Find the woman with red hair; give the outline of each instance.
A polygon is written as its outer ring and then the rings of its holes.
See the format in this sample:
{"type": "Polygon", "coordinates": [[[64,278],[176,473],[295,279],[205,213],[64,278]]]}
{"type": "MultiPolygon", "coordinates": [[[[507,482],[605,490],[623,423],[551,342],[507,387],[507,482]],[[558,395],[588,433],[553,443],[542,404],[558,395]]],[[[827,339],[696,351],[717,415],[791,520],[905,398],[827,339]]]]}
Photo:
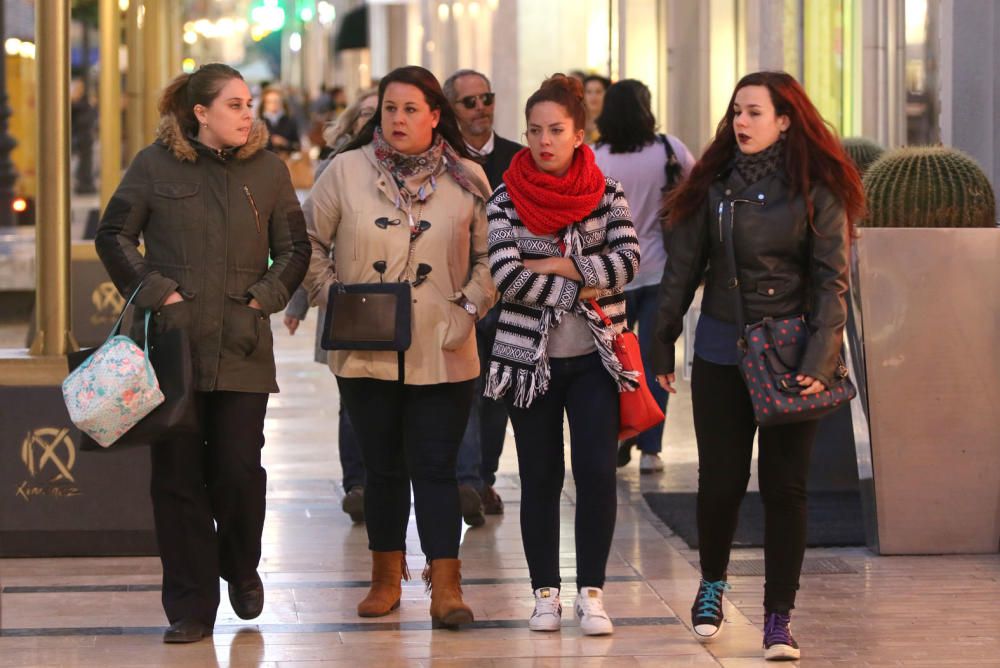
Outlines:
{"type": "MultiPolygon", "coordinates": [[[[742,300],[746,321],[805,313],[812,332],[798,368],[802,396],[825,391],[834,377],[847,315],[848,261],[852,224],[864,211],[863,193],[859,175],[799,83],[790,74],[760,71],[740,79],[714,139],[685,182],[671,193],[665,204],[671,220],[654,354],[654,371],[665,390],[675,392],[674,344],[682,329],[682,320],[701,281],[705,284],[701,315],[696,332],[691,391],[699,458],[697,510],[701,580],[692,611],[692,628],[701,641],[716,638],[723,624],[722,599],[739,506],[749,482],[754,435],[757,430],[749,393],[738,370],[740,332],[738,309],[742,300]],[[731,274],[726,244],[733,243],[737,276],[731,274]]],[[[765,613],[764,652],[766,660],[797,659],[801,653],[789,629],[806,542],[806,484],[817,419],[759,428],[758,478],[765,509],[765,613]]]]}
{"type": "Polygon", "coordinates": [[[574,79],[556,73],[528,98],[525,108],[527,147],[516,154],[488,203],[490,269],[502,301],[485,390],[487,396],[505,401],[514,431],[521,486],[521,533],[536,603],[528,624],[531,631],[552,632],[561,629],[560,500],[565,476],[564,415],[568,417],[572,469],[577,493],[575,532],[577,566],[575,611],[583,635],[608,635],[614,626],[603,604],[603,591],[616,517],[616,459],[620,390],[633,390],[640,381],[636,372],[624,369],[613,350],[613,339],[627,327],[624,288],[638,272],[641,251],[621,184],[602,173],[584,139],[586,115],[582,85],[574,79]]]}

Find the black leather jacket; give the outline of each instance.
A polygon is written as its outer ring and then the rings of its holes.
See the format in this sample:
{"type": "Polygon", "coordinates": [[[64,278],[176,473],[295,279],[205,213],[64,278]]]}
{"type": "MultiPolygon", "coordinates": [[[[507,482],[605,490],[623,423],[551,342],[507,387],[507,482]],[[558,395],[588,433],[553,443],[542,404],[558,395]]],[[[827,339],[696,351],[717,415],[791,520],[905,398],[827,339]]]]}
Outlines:
{"type": "Polygon", "coordinates": [[[682,330],[683,318],[703,278],[705,282],[702,311],[721,321],[738,322],[736,306],[737,292],[732,286],[721,231],[732,222],[740,287],[744,299],[747,323],[755,322],[766,316],[775,317],[805,313],[812,333],[799,370],[829,386],[838,362],[847,315],[848,265],[849,246],[846,216],[842,205],[823,185],[814,186],[811,193],[814,210],[813,229],[809,226],[805,202],[801,196],[793,196],[783,171],[770,175],[748,187],[735,169],[728,171],[711,185],[702,216],[680,223],[670,233],[667,242],[668,260],[661,283],[659,312],[653,357],[654,374],[674,373],[674,344],[682,330]]]}

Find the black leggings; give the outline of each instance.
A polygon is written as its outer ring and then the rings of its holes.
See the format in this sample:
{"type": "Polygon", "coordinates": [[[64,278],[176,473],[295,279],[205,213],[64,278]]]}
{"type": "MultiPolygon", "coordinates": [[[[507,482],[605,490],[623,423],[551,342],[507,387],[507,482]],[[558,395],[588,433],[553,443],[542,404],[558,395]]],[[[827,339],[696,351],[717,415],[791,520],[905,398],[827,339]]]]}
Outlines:
{"type": "MultiPolygon", "coordinates": [[[[754,433],[757,429],[748,392],[736,366],[714,364],[696,356],[693,365],[691,388],[699,461],[697,512],[700,561],[703,578],[710,581],[725,579],[740,505],[749,481],[754,433]]],[[[806,487],[811,449],[819,421],[809,421],[760,429],[758,467],[760,492],[765,508],[765,610],[786,613],[793,608],[806,544],[806,487]]]]}
{"type": "Polygon", "coordinates": [[[365,517],[370,549],[374,551],[404,551],[410,507],[410,485],[412,481],[417,527],[422,549],[428,560],[458,557],[461,521],[456,472],[457,453],[466,425],[473,396],[475,380],[429,385],[407,385],[399,382],[364,378],[346,378],[337,376],[342,400],[360,444],[367,477],[365,492],[365,517]]]}
{"type": "Polygon", "coordinates": [[[616,459],[619,416],[617,386],[603,366],[597,352],[586,356],[550,359],[551,377],[548,392],[535,399],[529,408],[514,408],[511,391],[505,397],[514,432],[521,483],[521,532],[533,589],[562,586],[559,571],[560,519],[560,502],[565,472],[563,430],[564,413],[568,414],[571,443],[571,461],[576,490],[575,532],[577,564],[577,588],[588,586],[602,588],[616,520],[616,459]]]}

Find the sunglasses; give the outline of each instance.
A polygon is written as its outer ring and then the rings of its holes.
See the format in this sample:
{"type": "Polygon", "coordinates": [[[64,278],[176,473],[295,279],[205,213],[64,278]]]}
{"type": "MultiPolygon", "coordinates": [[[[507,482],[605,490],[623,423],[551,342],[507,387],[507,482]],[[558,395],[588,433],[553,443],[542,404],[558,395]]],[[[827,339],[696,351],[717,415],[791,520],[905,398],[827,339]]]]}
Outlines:
{"type": "Polygon", "coordinates": [[[482,102],[485,107],[488,107],[493,105],[495,98],[495,92],[489,92],[478,95],[472,95],[464,97],[458,100],[464,107],[471,110],[475,108],[477,99],[482,102]]]}

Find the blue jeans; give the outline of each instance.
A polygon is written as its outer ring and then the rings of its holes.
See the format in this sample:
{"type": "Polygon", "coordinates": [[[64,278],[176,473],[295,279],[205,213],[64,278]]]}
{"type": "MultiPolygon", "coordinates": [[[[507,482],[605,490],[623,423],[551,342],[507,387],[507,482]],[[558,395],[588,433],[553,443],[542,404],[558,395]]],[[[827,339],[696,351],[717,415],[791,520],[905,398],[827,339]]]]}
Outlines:
{"type": "Polygon", "coordinates": [[[513,407],[513,392],[508,392],[505,397],[514,431],[521,485],[520,521],[524,548],[533,588],[560,587],[560,501],[565,475],[563,416],[568,416],[572,472],[576,488],[575,541],[577,568],[577,587],[603,587],[616,519],[616,441],[619,422],[618,388],[596,352],[584,356],[550,359],[551,378],[547,392],[536,398],[528,408],[513,407]]]}
{"type": "MultiPolygon", "coordinates": [[[[646,382],[654,398],[665,414],[669,395],[656,381],[655,376],[651,373],[652,365],[651,357],[659,299],[659,286],[653,285],[625,291],[628,325],[630,329],[638,328],[637,337],[639,341],[642,362],[646,375],[646,382]]],[[[643,453],[655,454],[661,452],[664,426],[664,421],[640,434],[633,441],[643,453]]]]}
{"type": "Polygon", "coordinates": [[[484,397],[483,393],[489,368],[489,359],[496,333],[500,308],[499,303],[477,323],[476,330],[477,345],[482,371],[476,385],[476,397],[473,402],[467,426],[458,452],[457,477],[459,484],[468,484],[481,491],[483,486],[494,486],[504,443],[507,420],[507,410],[503,402],[484,397]]]}

